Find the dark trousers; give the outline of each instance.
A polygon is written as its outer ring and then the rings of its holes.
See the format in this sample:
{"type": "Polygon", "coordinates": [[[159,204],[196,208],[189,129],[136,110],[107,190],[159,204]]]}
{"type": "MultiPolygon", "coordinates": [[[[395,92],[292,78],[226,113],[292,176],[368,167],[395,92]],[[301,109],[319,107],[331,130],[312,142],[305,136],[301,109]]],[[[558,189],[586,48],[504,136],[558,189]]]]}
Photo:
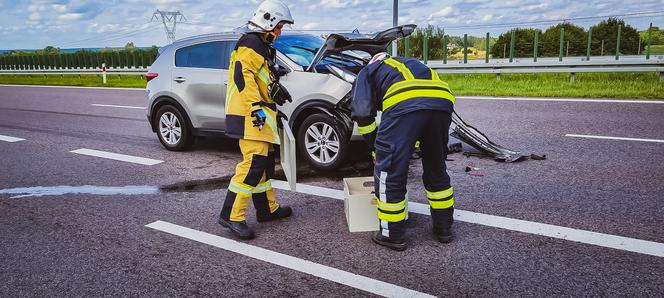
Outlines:
{"type": "Polygon", "coordinates": [[[392,239],[400,239],[404,236],[407,211],[406,185],[411,157],[415,144],[419,139],[422,154],[423,176],[423,182],[431,210],[434,232],[451,227],[453,221],[454,199],[449,176],[446,171],[445,156],[445,149],[448,142],[449,127],[451,122],[451,114],[443,111],[427,110],[420,110],[394,117],[384,114],[379,127],[375,143],[376,153],[376,163],[374,175],[375,183],[375,191],[378,198],[378,214],[382,234],[392,239]]]}

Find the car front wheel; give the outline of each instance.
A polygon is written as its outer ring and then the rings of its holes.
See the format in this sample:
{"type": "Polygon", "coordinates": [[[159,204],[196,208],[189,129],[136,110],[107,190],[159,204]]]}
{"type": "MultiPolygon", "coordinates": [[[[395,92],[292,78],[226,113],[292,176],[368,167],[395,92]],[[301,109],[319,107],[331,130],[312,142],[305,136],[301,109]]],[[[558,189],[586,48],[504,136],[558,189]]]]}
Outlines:
{"type": "Polygon", "coordinates": [[[193,142],[193,137],[192,130],[187,121],[179,110],[175,107],[171,105],[165,105],[160,107],[155,115],[155,126],[157,129],[157,134],[160,141],[165,148],[171,151],[183,151],[189,148],[193,142]]]}
{"type": "Polygon", "coordinates": [[[345,136],[338,124],[330,116],[323,114],[314,114],[307,117],[299,128],[297,137],[299,153],[314,167],[323,170],[333,170],[342,165],[349,149],[349,141],[345,136]]]}

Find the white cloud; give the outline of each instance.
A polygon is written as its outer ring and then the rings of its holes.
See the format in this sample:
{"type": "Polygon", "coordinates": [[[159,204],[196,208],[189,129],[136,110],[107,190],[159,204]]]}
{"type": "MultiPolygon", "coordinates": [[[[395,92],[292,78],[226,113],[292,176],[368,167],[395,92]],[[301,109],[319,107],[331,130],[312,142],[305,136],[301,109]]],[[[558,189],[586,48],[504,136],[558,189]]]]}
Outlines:
{"type": "Polygon", "coordinates": [[[83,16],[83,14],[79,13],[66,13],[58,16],[58,20],[65,21],[73,21],[81,19],[83,16]]]}
{"type": "Polygon", "coordinates": [[[302,26],[301,27],[302,30],[310,30],[318,28],[318,26],[321,24],[317,22],[311,22],[306,24],[305,24],[302,26]]]}
{"type": "Polygon", "coordinates": [[[484,22],[487,22],[493,19],[493,15],[491,14],[487,14],[483,16],[481,20],[484,22]]]}
{"type": "Polygon", "coordinates": [[[321,0],[319,4],[321,7],[326,8],[342,8],[347,6],[348,4],[348,2],[343,2],[340,0],[321,0]]]}
{"type": "Polygon", "coordinates": [[[432,14],[430,14],[428,19],[431,20],[435,18],[440,18],[449,16],[454,10],[451,6],[448,6],[432,14]]]}

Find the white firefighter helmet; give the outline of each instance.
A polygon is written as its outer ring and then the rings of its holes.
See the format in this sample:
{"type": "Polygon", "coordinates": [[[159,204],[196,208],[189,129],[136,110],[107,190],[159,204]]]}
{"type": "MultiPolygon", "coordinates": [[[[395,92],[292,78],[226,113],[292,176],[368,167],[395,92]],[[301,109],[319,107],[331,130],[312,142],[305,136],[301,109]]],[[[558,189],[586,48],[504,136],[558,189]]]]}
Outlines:
{"type": "Polygon", "coordinates": [[[388,53],[384,52],[380,52],[373,55],[373,56],[369,62],[368,64],[372,64],[376,62],[382,61],[389,58],[390,57],[388,53]]]}
{"type": "Polygon", "coordinates": [[[252,18],[249,21],[249,27],[256,27],[264,32],[270,32],[280,23],[293,24],[294,22],[289,9],[285,4],[277,0],[265,0],[258,7],[252,18]]]}

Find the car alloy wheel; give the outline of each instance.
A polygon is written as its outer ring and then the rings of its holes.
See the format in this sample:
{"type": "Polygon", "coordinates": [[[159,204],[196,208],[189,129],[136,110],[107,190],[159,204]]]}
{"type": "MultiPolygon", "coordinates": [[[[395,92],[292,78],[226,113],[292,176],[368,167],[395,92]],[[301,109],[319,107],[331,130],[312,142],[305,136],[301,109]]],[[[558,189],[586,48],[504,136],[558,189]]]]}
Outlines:
{"type": "Polygon", "coordinates": [[[334,129],[326,123],[322,122],[316,122],[308,127],[304,141],[306,150],[310,157],[310,158],[319,163],[326,164],[333,162],[339,156],[339,137],[334,129]]]}
{"type": "Polygon", "coordinates": [[[167,144],[175,146],[180,140],[182,135],[182,131],[181,122],[176,115],[170,112],[166,112],[160,117],[159,126],[159,132],[161,135],[161,137],[167,144]]]}

